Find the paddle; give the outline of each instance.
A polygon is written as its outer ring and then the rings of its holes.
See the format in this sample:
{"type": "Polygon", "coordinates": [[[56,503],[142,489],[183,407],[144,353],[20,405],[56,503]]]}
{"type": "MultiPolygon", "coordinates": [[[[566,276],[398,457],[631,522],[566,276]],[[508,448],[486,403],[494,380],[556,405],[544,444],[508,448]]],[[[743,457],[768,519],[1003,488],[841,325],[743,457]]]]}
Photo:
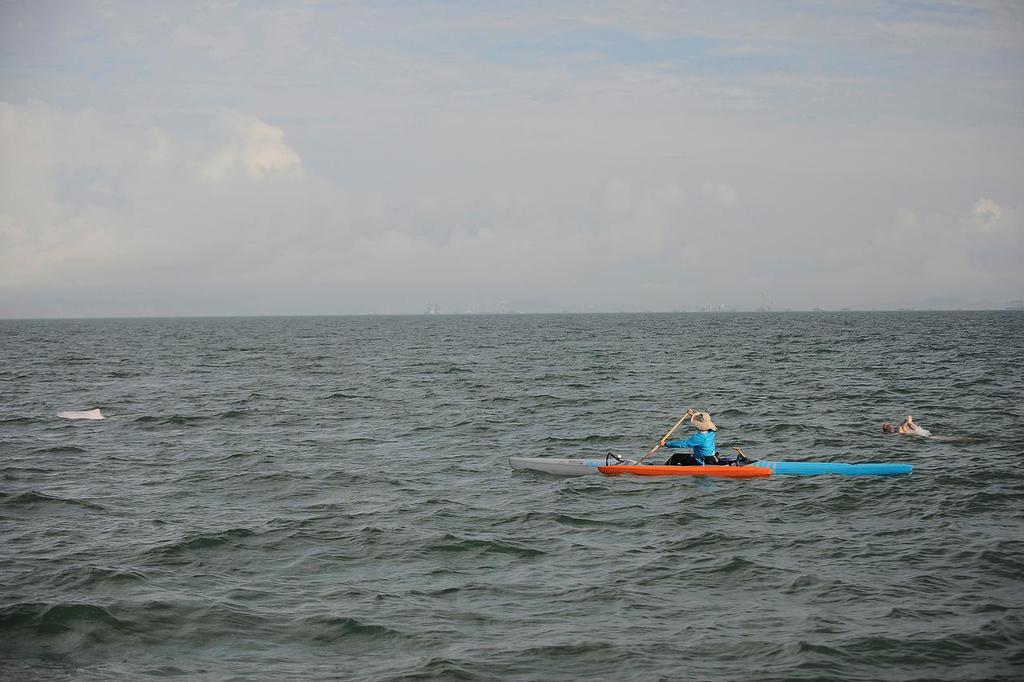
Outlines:
{"type": "Polygon", "coordinates": [[[686,412],[675,424],[644,457],[638,460],[637,464],[641,463],[656,452],[659,448],[663,446],[665,442],[669,437],[686,419],[694,414],[693,408],[689,408],[686,412]]]}

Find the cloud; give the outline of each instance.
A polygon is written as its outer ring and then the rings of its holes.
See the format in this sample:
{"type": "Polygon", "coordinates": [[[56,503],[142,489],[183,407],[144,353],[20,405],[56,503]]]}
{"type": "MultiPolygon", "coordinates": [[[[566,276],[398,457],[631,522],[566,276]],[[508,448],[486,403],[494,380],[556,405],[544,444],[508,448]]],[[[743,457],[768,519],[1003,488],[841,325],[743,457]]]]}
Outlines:
{"type": "MultiPolygon", "coordinates": [[[[438,298],[431,291],[447,292],[447,308],[479,306],[517,294],[543,301],[553,291],[581,306],[595,292],[609,289],[610,277],[668,255],[685,234],[686,193],[677,185],[610,182],[603,187],[552,181],[561,172],[542,173],[522,186],[495,187],[475,196],[472,166],[464,170],[466,183],[410,188],[403,183],[361,191],[308,171],[282,128],[241,112],[217,112],[188,134],[94,111],[74,111],[35,101],[27,106],[0,104],[0,143],[4,159],[0,206],[0,313],[12,310],[12,299],[47,290],[59,298],[87,289],[125,300],[209,291],[207,303],[261,298],[273,291],[278,300],[314,297],[318,302],[351,301],[338,291],[405,291],[390,300],[373,299],[385,309],[401,309],[408,297],[438,298]]],[[[632,276],[627,287],[611,286],[611,295],[628,302],[630,288],[643,278],[632,276]]],[[[188,300],[206,310],[198,293],[188,300]]]]}
{"type": "MultiPolygon", "coordinates": [[[[930,146],[900,148],[888,137],[858,140],[870,148],[855,157],[820,142],[835,139],[832,127],[800,147],[780,131],[762,130],[743,137],[719,135],[713,123],[691,118],[676,142],[700,160],[695,164],[666,148],[664,123],[640,132],[626,122],[595,118],[573,125],[527,106],[500,119],[447,121],[423,116],[420,128],[392,141],[356,119],[331,158],[340,170],[330,176],[307,164],[290,128],[237,110],[192,117],[190,127],[156,126],[148,119],[36,102],[0,106],[0,315],[26,309],[18,301],[106,299],[123,302],[103,314],[257,312],[415,312],[434,300],[446,310],[495,309],[497,301],[521,299],[554,309],[674,309],[695,301],[756,306],[763,291],[777,306],[860,305],[921,300],[953,290],[974,298],[1019,288],[1020,231],[1017,210],[982,197],[968,213],[935,192],[890,194],[903,176],[897,165],[874,166],[870,149],[927,158],[930,146]],[[731,183],[699,180],[715,158],[731,183]],[[786,163],[768,170],[748,158],[752,149],[762,158],[786,158],[786,163]],[[859,188],[845,180],[866,177],[873,168],[881,180],[859,188]],[[824,162],[838,153],[850,167],[824,162]],[[645,149],[641,166],[632,161],[636,149],[645,149]]],[[[907,172],[920,182],[923,171],[908,164],[907,172]]],[[[963,141],[954,149],[986,148],[963,141]]]]}
{"type": "Polygon", "coordinates": [[[151,128],[145,132],[144,151],[144,155],[147,160],[153,163],[160,163],[165,161],[169,158],[171,141],[170,138],[166,132],[157,128],[151,128]]]}
{"type": "Polygon", "coordinates": [[[707,182],[701,184],[701,191],[704,196],[726,207],[732,207],[736,205],[738,201],[738,195],[737,191],[733,186],[726,184],[715,184],[707,182]]]}
{"type": "Polygon", "coordinates": [[[219,36],[188,25],[181,25],[174,29],[172,39],[175,46],[184,50],[202,50],[214,58],[221,60],[235,59],[241,56],[246,50],[248,41],[240,28],[236,27],[227,27],[219,36]]]}
{"type": "Polygon", "coordinates": [[[171,271],[168,281],[193,267],[195,275],[206,276],[196,264],[223,250],[224,242],[234,242],[238,231],[264,229],[266,219],[281,219],[281,212],[301,211],[303,198],[317,192],[315,181],[297,189],[291,186],[302,176],[299,156],[284,143],[281,130],[248,116],[233,113],[218,115],[214,138],[202,143],[158,128],[137,126],[93,111],[67,111],[39,101],[20,106],[0,102],[0,283],[10,287],[71,286],[81,282],[120,286],[149,271],[151,283],[159,280],[161,271],[171,271]],[[267,181],[278,185],[277,193],[267,198],[267,181]]]}
{"type": "Polygon", "coordinates": [[[914,210],[906,207],[902,207],[897,210],[896,227],[897,231],[909,231],[913,230],[918,226],[919,222],[918,213],[914,210]]]}
{"type": "Polygon", "coordinates": [[[1003,215],[1003,210],[995,201],[989,198],[982,197],[975,204],[971,214],[972,222],[976,228],[983,232],[988,232],[998,228],[1003,215]]]}
{"type": "Polygon", "coordinates": [[[216,182],[241,175],[257,180],[270,176],[295,177],[301,170],[301,160],[298,154],[284,142],[284,134],[281,129],[267,124],[253,117],[235,112],[222,112],[219,117],[223,133],[219,147],[201,163],[200,172],[205,179],[216,182]]]}

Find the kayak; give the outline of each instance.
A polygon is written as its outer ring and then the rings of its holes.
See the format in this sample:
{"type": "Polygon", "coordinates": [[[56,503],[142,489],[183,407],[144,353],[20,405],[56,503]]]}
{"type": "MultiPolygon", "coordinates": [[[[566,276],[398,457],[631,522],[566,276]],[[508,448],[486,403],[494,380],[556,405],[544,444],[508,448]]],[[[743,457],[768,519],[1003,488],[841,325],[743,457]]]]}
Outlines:
{"type": "Polygon", "coordinates": [[[774,474],[783,475],[810,475],[833,474],[851,476],[862,476],[866,475],[883,476],[901,475],[910,474],[913,468],[911,464],[889,463],[874,463],[852,464],[841,462],[822,462],[776,461],[762,460],[752,463],[752,466],[767,468],[774,474]]]}
{"type": "Polygon", "coordinates": [[[607,465],[602,465],[597,467],[602,474],[613,475],[631,474],[646,476],[708,476],[742,478],[771,476],[772,471],[767,467],[717,465],[695,466],[636,465],[623,464],[607,465]]]}
{"type": "MultiPolygon", "coordinates": [[[[814,475],[881,476],[905,475],[912,472],[913,466],[909,464],[893,463],[875,463],[853,464],[841,462],[820,462],[759,460],[751,463],[751,466],[766,468],[774,475],[814,475]]],[[[580,458],[566,459],[510,457],[509,464],[513,470],[528,470],[563,476],[597,475],[601,466],[621,467],[625,465],[636,464],[630,459],[621,464],[606,458],[580,458]]],[[[693,473],[681,472],[672,475],[702,475],[698,472],[693,473]]],[[[641,465],[646,471],[657,465],[641,465]]],[[[673,469],[684,468],[707,468],[705,467],[668,467],[673,469]]],[[[734,469],[743,467],[729,466],[724,468],[734,469]]],[[[627,471],[621,471],[617,473],[632,473],[627,471]]]]}
{"type": "Polygon", "coordinates": [[[604,458],[598,459],[566,459],[509,457],[509,464],[513,470],[532,470],[557,475],[568,476],[599,475],[598,467],[608,464],[618,466],[614,460],[609,461],[604,458]]]}

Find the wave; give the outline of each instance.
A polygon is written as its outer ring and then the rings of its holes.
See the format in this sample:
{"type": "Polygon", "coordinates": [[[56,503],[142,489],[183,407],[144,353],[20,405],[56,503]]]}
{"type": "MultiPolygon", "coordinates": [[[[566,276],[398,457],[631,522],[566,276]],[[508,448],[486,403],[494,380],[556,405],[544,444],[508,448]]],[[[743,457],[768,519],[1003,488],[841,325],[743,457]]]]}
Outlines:
{"type": "Polygon", "coordinates": [[[217,549],[223,547],[237,545],[239,541],[258,535],[254,531],[244,528],[233,528],[221,532],[192,534],[180,539],[145,551],[142,556],[149,558],[166,559],[179,557],[197,552],[217,549]]]}
{"type": "Polygon", "coordinates": [[[253,411],[239,410],[229,410],[229,411],[215,415],[216,418],[224,420],[245,418],[253,415],[253,411]]]}
{"type": "Polygon", "coordinates": [[[26,424],[35,422],[36,420],[30,417],[14,417],[0,420],[0,424],[8,425],[21,424],[26,424]]]}
{"type": "Polygon", "coordinates": [[[879,636],[863,636],[843,645],[840,649],[830,651],[831,657],[855,666],[869,658],[877,664],[898,663],[905,661],[911,656],[921,661],[928,660],[918,671],[919,679],[1002,679],[1002,674],[1010,670],[998,670],[1007,665],[997,657],[990,659],[988,673],[978,676],[975,658],[978,652],[1005,651],[1021,644],[1019,634],[1005,632],[998,624],[990,622],[978,627],[936,636],[897,637],[879,636]],[[959,675],[955,674],[961,664],[967,666],[959,675]],[[966,674],[971,667],[975,670],[975,674],[966,674]]]}
{"type": "Polygon", "coordinates": [[[333,471],[325,475],[321,480],[335,484],[340,483],[350,484],[365,483],[372,478],[362,471],[356,470],[342,470],[340,471],[333,471]]]}
{"type": "Polygon", "coordinates": [[[101,585],[110,585],[119,586],[129,583],[142,583],[148,578],[142,573],[132,569],[107,567],[90,564],[91,565],[69,567],[55,577],[55,582],[66,588],[94,588],[101,585]]]}
{"type": "Polygon", "coordinates": [[[43,454],[52,453],[56,454],[63,453],[82,453],[87,451],[80,447],[69,445],[63,445],[61,446],[56,446],[45,448],[40,448],[34,451],[37,454],[43,454]]]}
{"type": "Polygon", "coordinates": [[[389,682],[400,682],[406,680],[462,680],[485,679],[491,676],[481,677],[479,673],[449,658],[437,657],[428,660],[403,673],[399,673],[388,677],[389,682]]]}
{"type": "Polygon", "coordinates": [[[254,452],[239,452],[227,456],[223,458],[223,461],[259,456],[260,453],[254,452]]]}
{"type": "Polygon", "coordinates": [[[773,424],[764,429],[764,430],[768,437],[774,440],[783,435],[793,433],[801,433],[807,429],[806,425],[787,423],[780,424],[773,424]]]}
{"type": "Polygon", "coordinates": [[[441,540],[426,544],[425,551],[444,554],[455,553],[509,554],[521,558],[533,558],[546,555],[544,551],[505,541],[486,539],[466,539],[447,533],[439,539],[441,540]]]}
{"type": "MultiPolygon", "coordinates": [[[[472,657],[465,659],[436,656],[418,661],[413,665],[388,676],[389,682],[435,679],[455,680],[520,679],[538,679],[537,672],[541,668],[546,673],[540,678],[553,679],[606,679],[610,670],[622,669],[623,657],[628,648],[596,638],[588,643],[571,642],[526,646],[513,644],[496,649],[492,649],[486,661],[472,657]],[[502,671],[502,675],[493,675],[496,669],[502,671]]],[[[624,676],[629,679],[659,679],[657,675],[647,676],[634,674],[624,676]]]]}
{"type": "Polygon", "coordinates": [[[540,524],[549,523],[576,528],[612,528],[621,527],[630,523],[613,516],[601,518],[597,517],[590,518],[562,513],[543,511],[531,511],[518,513],[506,519],[502,519],[500,523],[491,525],[505,525],[520,526],[536,530],[540,524]]]}
{"type": "Polygon", "coordinates": [[[209,421],[209,417],[205,416],[189,415],[174,415],[166,416],[144,415],[133,419],[134,422],[140,424],[182,425],[198,425],[203,423],[209,421]]]}
{"type": "Polygon", "coordinates": [[[357,436],[346,439],[344,442],[349,443],[380,443],[383,442],[376,438],[364,436],[357,436]]]}
{"type": "Polygon", "coordinates": [[[82,500],[52,496],[35,491],[29,491],[15,494],[0,494],[0,506],[28,506],[48,504],[53,505],[65,505],[76,506],[92,510],[100,511],[105,510],[104,506],[82,500]]]}
{"type": "Polygon", "coordinates": [[[297,627],[303,636],[317,642],[326,643],[344,642],[349,645],[358,644],[352,639],[363,640],[363,644],[374,644],[382,640],[392,640],[410,638],[408,634],[402,632],[383,625],[370,624],[356,618],[340,616],[314,616],[302,620],[297,627]]]}
{"type": "Polygon", "coordinates": [[[599,435],[573,436],[549,436],[540,440],[539,443],[550,443],[559,444],[568,443],[591,444],[597,444],[611,442],[621,442],[622,437],[618,435],[599,435]]]}
{"type": "Polygon", "coordinates": [[[99,639],[97,629],[101,630],[132,631],[133,627],[132,623],[118,618],[104,608],[93,604],[72,602],[52,604],[33,602],[22,602],[0,609],[0,640],[17,640],[28,636],[48,638],[62,636],[73,631],[82,631],[86,638],[93,640],[99,639]]]}
{"type": "Polygon", "coordinates": [[[339,391],[339,392],[324,396],[321,400],[352,400],[358,398],[370,398],[366,395],[360,395],[357,393],[344,393],[339,391]]]}
{"type": "Polygon", "coordinates": [[[569,404],[577,404],[578,398],[574,397],[558,396],[548,393],[536,393],[525,396],[532,406],[551,406],[569,404]]]}

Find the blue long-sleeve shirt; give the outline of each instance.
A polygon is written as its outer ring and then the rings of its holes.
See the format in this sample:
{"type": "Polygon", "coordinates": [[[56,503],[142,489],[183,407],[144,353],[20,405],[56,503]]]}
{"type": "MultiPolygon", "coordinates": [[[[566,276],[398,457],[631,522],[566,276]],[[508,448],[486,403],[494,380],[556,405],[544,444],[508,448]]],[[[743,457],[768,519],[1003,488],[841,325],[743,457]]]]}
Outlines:
{"type": "Polygon", "coordinates": [[[685,440],[674,440],[666,441],[664,445],[669,448],[681,448],[692,447],[694,455],[702,460],[715,454],[716,450],[715,435],[715,431],[700,431],[695,433],[685,440]]]}

